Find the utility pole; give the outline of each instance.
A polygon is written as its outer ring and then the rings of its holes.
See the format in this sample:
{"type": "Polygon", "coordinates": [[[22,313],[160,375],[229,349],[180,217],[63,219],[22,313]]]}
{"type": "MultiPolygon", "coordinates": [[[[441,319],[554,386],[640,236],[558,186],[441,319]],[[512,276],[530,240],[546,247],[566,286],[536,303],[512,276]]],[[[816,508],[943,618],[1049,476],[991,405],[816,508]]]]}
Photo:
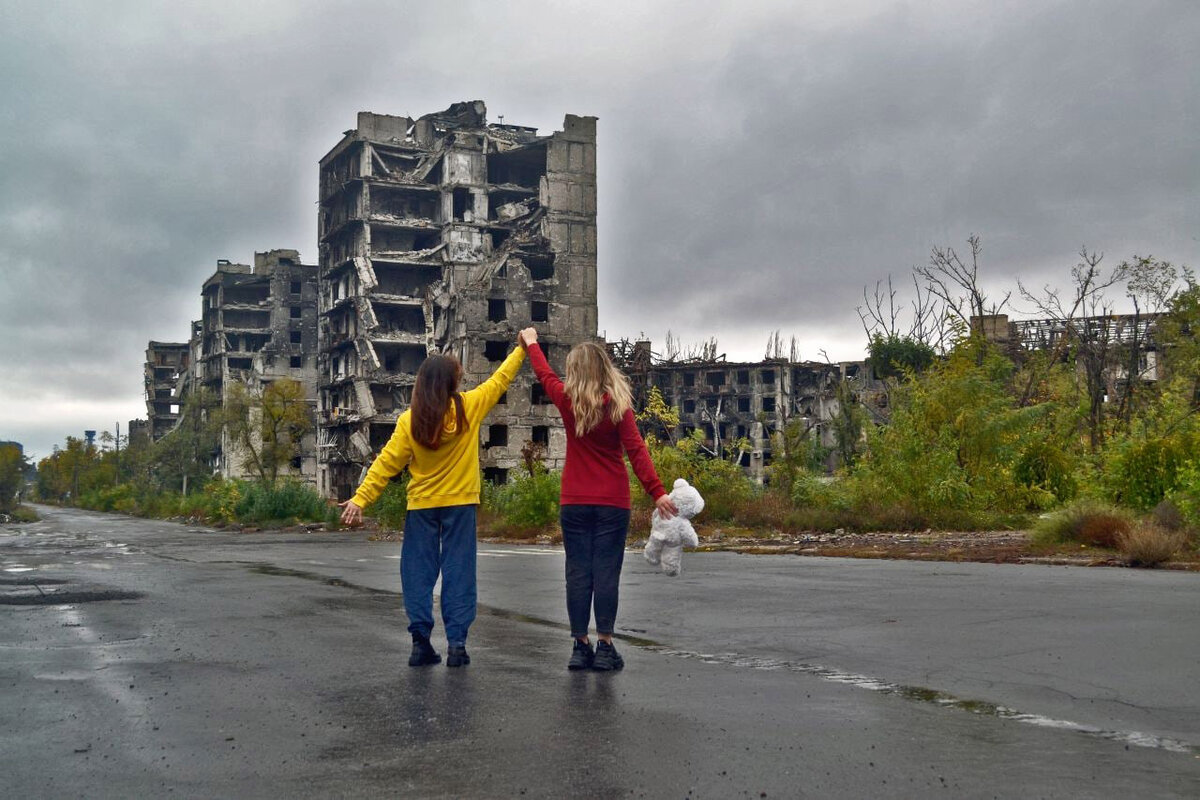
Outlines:
{"type": "Polygon", "coordinates": [[[120,483],[120,428],[119,421],[115,422],[116,429],[115,444],[115,475],[114,486],[118,486],[120,483]]]}

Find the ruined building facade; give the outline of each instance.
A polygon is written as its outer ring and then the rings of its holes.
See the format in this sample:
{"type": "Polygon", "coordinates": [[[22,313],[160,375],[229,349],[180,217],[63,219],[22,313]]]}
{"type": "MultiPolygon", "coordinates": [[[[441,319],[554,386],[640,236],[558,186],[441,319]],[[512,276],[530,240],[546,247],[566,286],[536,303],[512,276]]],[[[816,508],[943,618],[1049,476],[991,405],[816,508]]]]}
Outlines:
{"type": "MultiPolygon", "coordinates": [[[[191,376],[191,389],[206,389],[224,405],[238,384],[255,396],[272,381],[287,377],[304,385],[306,398],[316,398],[317,311],[317,266],[301,264],[298,251],[282,249],[255,254],[253,267],[220,259],[213,275],[202,284],[202,319],[193,325],[194,369],[191,376]]],[[[228,478],[256,477],[244,466],[244,454],[226,431],[213,470],[228,478]]],[[[300,447],[303,454],[281,473],[316,483],[315,433],[300,447]]]]}
{"type": "Polygon", "coordinates": [[[860,402],[869,408],[876,406],[884,396],[882,383],[872,377],[870,370],[863,362],[807,362],[776,358],[755,362],[726,362],[723,357],[709,359],[665,360],[652,356],[650,342],[641,341],[628,348],[609,346],[617,362],[629,375],[641,407],[651,387],[657,387],[666,403],[679,411],[680,423],[672,435],[679,438],[700,431],[709,450],[728,456],[728,448],[740,438],[748,439],[751,449],[742,455],[741,462],[751,477],[761,482],[773,458],[774,434],[781,433],[789,422],[798,419],[831,451],[837,444],[832,422],[841,412],[842,401],[860,402]]]}
{"type": "MultiPolygon", "coordinates": [[[[464,365],[464,389],[484,381],[515,345],[516,331],[533,324],[552,364],[561,370],[570,345],[596,337],[596,118],[566,115],[562,131],[540,137],[533,128],[487,122],[485,104],[475,100],[415,119],[360,112],[357,126],[320,160],[318,228],[320,255],[318,390],[318,487],[326,496],[341,500],[352,495],[363,471],[387,441],[401,412],[409,406],[416,370],[429,353],[452,353],[464,365]]],[[[528,370],[523,370],[481,430],[481,460],[486,476],[497,481],[522,462],[522,449],[531,445],[550,467],[560,467],[566,448],[561,423],[528,370]]]]}
{"type": "Polygon", "coordinates": [[[173,430],[178,422],[182,397],[191,363],[190,345],[186,342],[180,343],[159,342],[151,340],[145,353],[144,374],[145,397],[147,410],[146,431],[154,442],[173,430]]]}

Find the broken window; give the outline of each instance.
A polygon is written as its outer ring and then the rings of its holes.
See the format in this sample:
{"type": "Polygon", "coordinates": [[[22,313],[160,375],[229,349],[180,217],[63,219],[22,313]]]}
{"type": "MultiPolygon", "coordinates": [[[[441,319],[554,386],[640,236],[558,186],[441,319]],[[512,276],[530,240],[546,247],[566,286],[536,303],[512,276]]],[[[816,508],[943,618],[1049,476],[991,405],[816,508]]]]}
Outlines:
{"type": "Polygon", "coordinates": [[[526,265],[530,275],[531,280],[538,281],[550,280],[554,275],[554,253],[546,254],[527,254],[522,256],[523,260],[526,265]]]}
{"type": "Polygon", "coordinates": [[[484,480],[494,485],[503,485],[507,482],[508,470],[504,468],[494,467],[485,467],[482,471],[484,480]]]}
{"type": "Polygon", "coordinates": [[[776,398],[773,396],[764,396],[762,399],[762,409],[764,412],[771,413],[775,412],[776,408],[776,398]]]}
{"type": "Polygon", "coordinates": [[[392,373],[415,374],[426,357],[426,349],[424,345],[403,344],[385,341],[375,341],[374,348],[384,370],[392,373]]]}
{"type": "Polygon", "coordinates": [[[750,375],[749,370],[738,370],[736,378],[739,385],[747,385],[750,381],[750,375]]]}
{"type": "Polygon", "coordinates": [[[683,401],[683,411],[686,413],[694,413],[696,404],[695,401],[696,400],[688,399],[683,401]]]}
{"type": "Polygon", "coordinates": [[[549,444],[549,426],[532,426],[532,439],[533,443],[548,446],[549,444]]]}
{"type": "Polygon", "coordinates": [[[302,356],[291,356],[289,362],[290,368],[297,369],[302,367],[302,356]]]}
{"type": "Polygon", "coordinates": [[[465,188],[454,188],[452,192],[453,204],[453,219],[456,221],[473,221],[474,216],[473,211],[473,202],[470,190],[465,188]]]}
{"type": "Polygon", "coordinates": [[[232,370],[249,370],[252,366],[252,360],[248,358],[228,358],[228,367],[232,370]]]}
{"type": "Polygon", "coordinates": [[[508,350],[508,342],[501,340],[487,340],[484,345],[484,354],[487,359],[492,362],[505,360],[508,350]]]}
{"type": "Polygon", "coordinates": [[[763,370],[761,373],[761,379],[764,384],[775,384],[775,370],[763,370]]]}
{"type": "Polygon", "coordinates": [[[297,306],[290,306],[289,309],[290,319],[300,319],[302,315],[301,307],[297,306]]]}
{"type": "Polygon", "coordinates": [[[499,250],[503,243],[508,240],[511,235],[511,231],[503,228],[491,228],[489,232],[492,240],[492,250],[499,250]]]}
{"type": "Polygon", "coordinates": [[[374,310],[379,328],[383,333],[390,334],[399,333],[422,334],[426,331],[424,312],[420,307],[409,305],[395,305],[379,303],[374,305],[374,310]]]}
{"type": "Polygon", "coordinates": [[[499,322],[507,319],[507,302],[503,299],[488,299],[488,320],[494,322],[499,322]]]}
{"type": "Polygon", "coordinates": [[[290,281],[290,294],[297,295],[301,294],[302,288],[302,283],[299,281],[290,281]]]}
{"type": "Polygon", "coordinates": [[[507,405],[507,390],[501,394],[496,403],[498,405],[507,405]]]}
{"type": "Polygon", "coordinates": [[[746,397],[739,397],[737,400],[737,411],[741,413],[746,413],[750,412],[750,398],[746,397]]]}
{"type": "Polygon", "coordinates": [[[531,301],[531,320],[534,322],[544,322],[548,321],[549,307],[549,303],[545,301],[531,301]]]}
{"type": "Polygon", "coordinates": [[[706,376],[706,383],[712,387],[719,387],[725,385],[725,374],[722,372],[709,372],[706,376]]]}
{"type": "Polygon", "coordinates": [[[488,426],[488,438],[485,447],[506,447],[508,443],[508,426],[501,424],[493,424],[488,426]]]}
{"type": "Polygon", "coordinates": [[[290,342],[294,344],[302,344],[302,332],[297,330],[290,331],[290,342]]]}
{"type": "Polygon", "coordinates": [[[691,372],[684,372],[683,377],[684,387],[690,387],[695,385],[695,374],[691,372]]]}
{"type": "Polygon", "coordinates": [[[531,405],[541,405],[548,404],[551,402],[546,394],[544,389],[540,382],[535,382],[531,387],[531,405]]]}

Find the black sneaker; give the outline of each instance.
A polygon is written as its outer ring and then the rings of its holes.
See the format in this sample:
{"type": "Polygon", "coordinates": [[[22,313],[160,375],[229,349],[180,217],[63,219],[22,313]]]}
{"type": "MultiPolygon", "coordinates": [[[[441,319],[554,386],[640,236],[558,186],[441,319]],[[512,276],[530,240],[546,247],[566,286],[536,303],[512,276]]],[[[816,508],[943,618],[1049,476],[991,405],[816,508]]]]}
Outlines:
{"type": "Polygon", "coordinates": [[[468,665],[470,662],[470,658],[466,650],[465,645],[452,645],[448,647],[446,663],[447,667],[456,667],[468,665]]]}
{"type": "Polygon", "coordinates": [[[595,653],[590,642],[585,642],[575,638],[572,654],[568,664],[568,670],[582,670],[592,668],[595,657],[595,653]]]}
{"type": "Polygon", "coordinates": [[[441,656],[435,651],[428,638],[414,633],[413,636],[413,648],[408,663],[410,667],[414,667],[437,664],[441,662],[441,656]]]}
{"type": "Polygon", "coordinates": [[[592,667],[595,671],[617,671],[622,669],[624,665],[624,661],[613,645],[604,641],[600,641],[597,645],[592,667]]]}

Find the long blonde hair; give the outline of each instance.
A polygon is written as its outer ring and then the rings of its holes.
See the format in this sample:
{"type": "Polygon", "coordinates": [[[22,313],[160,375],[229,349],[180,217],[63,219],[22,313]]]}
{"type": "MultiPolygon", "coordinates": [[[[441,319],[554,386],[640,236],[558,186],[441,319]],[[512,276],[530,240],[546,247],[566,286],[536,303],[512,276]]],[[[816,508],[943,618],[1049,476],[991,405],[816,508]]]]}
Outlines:
{"type": "Polygon", "coordinates": [[[582,437],[596,427],[603,419],[605,408],[605,394],[608,399],[607,409],[609,417],[614,424],[618,424],[626,411],[632,407],[632,394],[628,378],[615,367],[605,349],[592,341],[575,345],[567,355],[564,388],[571,403],[576,422],[576,437],[582,437]]]}

